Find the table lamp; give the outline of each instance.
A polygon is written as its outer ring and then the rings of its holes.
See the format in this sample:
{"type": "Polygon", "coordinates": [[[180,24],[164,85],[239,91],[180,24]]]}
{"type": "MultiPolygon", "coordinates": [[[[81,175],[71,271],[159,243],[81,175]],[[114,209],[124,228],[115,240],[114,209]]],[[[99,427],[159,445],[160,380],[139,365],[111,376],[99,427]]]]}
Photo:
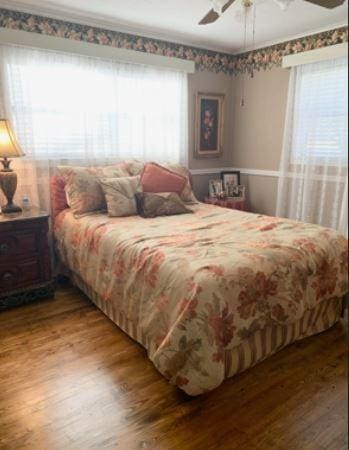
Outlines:
{"type": "Polygon", "coordinates": [[[17,141],[8,120],[4,119],[0,119],[0,158],[3,168],[0,172],[0,186],[7,200],[7,205],[1,206],[2,213],[7,214],[22,212],[21,208],[13,203],[13,199],[17,188],[17,175],[10,167],[11,160],[7,159],[10,158],[25,156],[17,141]]]}

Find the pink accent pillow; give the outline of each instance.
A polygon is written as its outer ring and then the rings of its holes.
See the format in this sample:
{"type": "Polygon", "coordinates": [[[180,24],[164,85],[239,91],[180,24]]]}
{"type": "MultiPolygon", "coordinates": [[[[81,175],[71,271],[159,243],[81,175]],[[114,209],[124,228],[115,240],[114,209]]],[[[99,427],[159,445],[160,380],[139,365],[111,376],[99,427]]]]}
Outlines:
{"type": "Polygon", "coordinates": [[[65,187],[65,183],[62,177],[58,176],[53,176],[50,181],[51,204],[52,214],[53,220],[57,217],[59,213],[68,208],[66,198],[65,187]]]}
{"type": "Polygon", "coordinates": [[[172,171],[155,163],[147,163],[144,168],[141,177],[141,184],[144,192],[151,193],[174,192],[180,196],[187,182],[187,178],[172,171]]]}

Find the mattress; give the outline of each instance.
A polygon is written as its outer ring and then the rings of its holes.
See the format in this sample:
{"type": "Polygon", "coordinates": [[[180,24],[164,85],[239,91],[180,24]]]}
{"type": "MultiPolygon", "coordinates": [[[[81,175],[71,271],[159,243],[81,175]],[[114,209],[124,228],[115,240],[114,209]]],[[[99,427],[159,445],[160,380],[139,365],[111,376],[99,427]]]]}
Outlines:
{"type": "Polygon", "coordinates": [[[149,357],[159,371],[172,383],[178,386],[190,395],[198,395],[218,387],[224,379],[242,371],[294,341],[327,329],[339,319],[342,298],[348,291],[348,241],[336,231],[309,224],[225,209],[210,205],[199,204],[192,207],[194,214],[148,219],[139,217],[113,218],[98,214],[76,219],[69,210],[62,211],[56,218],[54,228],[57,250],[63,263],[69,268],[76,282],[105,313],[126,332],[146,348],[149,357]]]}

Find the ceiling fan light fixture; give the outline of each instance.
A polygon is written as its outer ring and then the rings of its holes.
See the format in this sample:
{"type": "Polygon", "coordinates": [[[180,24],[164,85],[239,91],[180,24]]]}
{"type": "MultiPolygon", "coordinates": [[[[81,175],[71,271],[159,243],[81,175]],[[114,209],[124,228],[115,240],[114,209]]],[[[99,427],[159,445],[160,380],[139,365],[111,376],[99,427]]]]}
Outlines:
{"type": "Polygon", "coordinates": [[[288,6],[289,8],[290,3],[294,1],[295,0],[275,0],[275,1],[280,7],[283,11],[287,10],[288,6]]]}
{"type": "Polygon", "coordinates": [[[211,0],[212,6],[214,11],[220,16],[222,15],[223,11],[223,7],[225,6],[226,2],[226,0],[211,0]]]}

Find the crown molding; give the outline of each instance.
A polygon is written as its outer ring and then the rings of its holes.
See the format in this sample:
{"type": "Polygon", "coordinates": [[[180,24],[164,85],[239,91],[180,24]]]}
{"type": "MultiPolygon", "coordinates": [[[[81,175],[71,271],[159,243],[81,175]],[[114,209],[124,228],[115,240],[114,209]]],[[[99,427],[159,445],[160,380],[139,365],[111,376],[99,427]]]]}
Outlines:
{"type": "Polygon", "coordinates": [[[245,49],[241,48],[235,51],[234,51],[233,55],[238,56],[236,55],[241,55],[248,52],[260,50],[287,42],[292,41],[321,33],[333,30],[339,28],[348,26],[348,21],[340,21],[342,22],[332,23],[323,27],[305,31],[301,33],[294,35],[290,35],[282,38],[282,40],[278,39],[267,41],[261,43],[256,46],[249,46],[245,49]]]}
{"type": "Polygon", "coordinates": [[[22,2],[14,0],[0,0],[0,8],[2,8],[34,15],[75,23],[122,33],[126,33],[155,40],[159,40],[185,46],[195,47],[199,49],[228,54],[233,55],[232,51],[226,46],[211,46],[207,45],[203,46],[202,43],[184,34],[178,33],[169,33],[168,31],[159,29],[155,32],[147,27],[136,25],[129,23],[112,20],[107,16],[100,14],[86,13],[82,13],[76,9],[72,8],[68,12],[66,8],[50,5],[43,1],[40,1],[40,6],[28,5],[22,2]]]}
{"type": "Polygon", "coordinates": [[[195,63],[197,70],[208,70],[215,73],[222,73],[228,75],[236,75],[242,73],[247,73],[251,74],[255,71],[264,70],[270,70],[274,67],[281,67],[283,57],[293,54],[330,46],[348,41],[348,31],[347,27],[310,35],[291,41],[284,41],[273,46],[265,47],[261,50],[237,55],[212,51],[206,48],[196,47],[185,44],[172,42],[168,40],[160,40],[156,37],[147,37],[141,34],[133,34],[128,31],[121,31],[120,27],[110,26],[110,22],[104,24],[86,19],[76,20],[72,14],[67,21],[60,15],[42,11],[38,8],[32,9],[23,8],[23,3],[16,1],[10,4],[18,9],[9,9],[9,0],[0,0],[0,13],[1,27],[15,31],[20,31],[57,38],[62,37],[70,41],[74,40],[143,53],[181,59],[195,63]]]}
{"type": "Polygon", "coordinates": [[[81,41],[69,40],[65,38],[49,36],[23,31],[0,28],[0,44],[13,44],[32,48],[36,48],[80,55],[97,58],[102,58],[136,64],[145,65],[166,69],[176,70],[187,73],[195,73],[195,63],[187,60],[142,52],[108,46],[103,46],[93,43],[89,43],[81,41]]]}
{"type": "Polygon", "coordinates": [[[110,19],[107,15],[88,13],[86,12],[82,13],[78,10],[74,8],[67,9],[42,0],[39,0],[39,5],[29,5],[23,2],[15,0],[0,0],[0,8],[4,8],[16,11],[50,18],[108,30],[117,32],[126,33],[146,38],[160,40],[171,43],[193,47],[200,49],[232,55],[240,55],[244,53],[269,47],[289,41],[332,30],[341,27],[348,26],[348,20],[329,24],[324,27],[308,30],[295,35],[289,35],[282,38],[260,42],[257,46],[249,46],[245,48],[238,48],[234,50],[227,46],[216,46],[204,45],[193,38],[182,33],[170,33],[162,28],[155,31],[149,27],[140,26],[125,22],[120,22],[110,19]]]}

